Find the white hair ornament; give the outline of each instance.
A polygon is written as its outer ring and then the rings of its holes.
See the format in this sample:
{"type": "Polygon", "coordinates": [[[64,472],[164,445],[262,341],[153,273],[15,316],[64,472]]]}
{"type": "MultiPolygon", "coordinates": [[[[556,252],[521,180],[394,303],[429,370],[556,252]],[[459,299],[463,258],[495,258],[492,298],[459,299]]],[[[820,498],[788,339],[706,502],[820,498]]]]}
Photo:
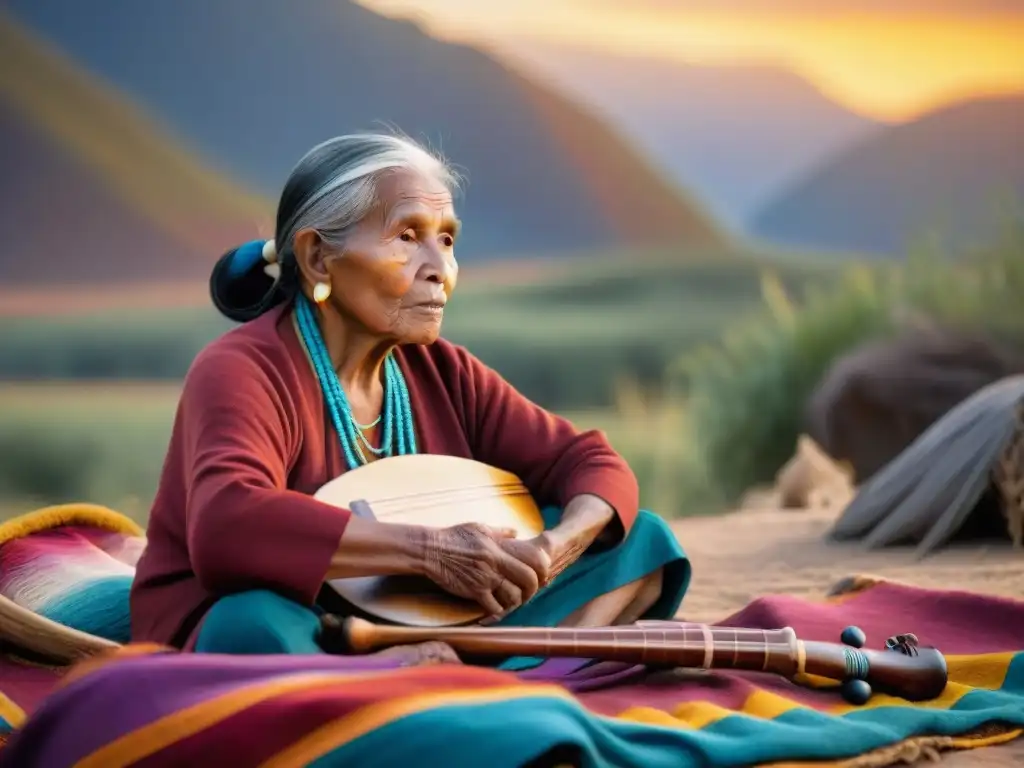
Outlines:
{"type": "Polygon", "coordinates": [[[262,250],[262,257],[266,264],[263,271],[276,282],[280,279],[281,270],[277,259],[278,255],[274,239],[269,239],[264,244],[262,250]]]}

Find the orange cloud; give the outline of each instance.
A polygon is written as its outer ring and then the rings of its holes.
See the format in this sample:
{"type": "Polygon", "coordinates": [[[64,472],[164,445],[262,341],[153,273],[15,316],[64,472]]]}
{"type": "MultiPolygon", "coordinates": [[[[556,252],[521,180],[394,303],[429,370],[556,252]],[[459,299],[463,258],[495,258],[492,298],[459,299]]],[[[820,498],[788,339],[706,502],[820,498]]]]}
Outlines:
{"type": "Polygon", "coordinates": [[[840,17],[830,14],[823,17],[792,13],[755,14],[687,11],[674,14],[630,12],[613,19],[599,15],[558,37],[624,53],[641,53],[700,63],[723,63],[767,61],[782,64],[804,76],[832,97],[857,110],[882,119],[900,120],[947,102],[978,95],[1024,90],[1024,16],[998,18],[887,13],[883,14],[847,12],[840,17]]]}
{"type": "MultiPolygon", "coordinates": [[[[710,11],[736,13],[799,13],[818,17],[852,12],[878,15],[914,13],[928,16],[952,14],[977,16],[995,13],[1017,15],[1024,14],[1019,0],[629,0],[630,10],[653,10],[673,14],[685,11],[710,11]]],[[[617,10],[622,8],[623,0],[567,0],[581,10],[617,10]]]]}
{"type": "Polygon", "coordinates": [[[975,96],[1024,91],[1024,9],[1017,0],[729,0],[630,0],[628,4],[613,0],[524,0],[487,6],[480,0],[364,0],[364,4],[388,12],[418,10],[434,33],[514,49],[517,38],[578,45],[616,53],[655,56],[696,63],[771,63],[786,66],[811,81],[827,95],[852,109],[882,120],[902,121],[945,103],[975,96]]]}

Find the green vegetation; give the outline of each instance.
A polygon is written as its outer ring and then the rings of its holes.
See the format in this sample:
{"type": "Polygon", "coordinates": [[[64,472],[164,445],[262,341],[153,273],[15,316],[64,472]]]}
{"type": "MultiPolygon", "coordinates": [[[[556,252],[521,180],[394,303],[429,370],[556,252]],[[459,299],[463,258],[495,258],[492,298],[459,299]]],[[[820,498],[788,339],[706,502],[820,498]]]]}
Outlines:
{"type": "Polygon", "coordinates": [[[935,243],[917,246],[905,264],[869,270],[856,266],[846,269],[841,279],[810,291],[803,301],[794,301],[772,277],[765,280],[765,304],[762,312],[732,324],[719,342],[684,356],[670,374],[669,392],[687,391],[688,433],[683,436],[693,463],[684,482],[700,481],[677,490],[679,499],[717,500],[719,505],[731,504],[752,485],[769,482],[792,453],[801,428],[802,406],[832,361],[862,342],[892,334],[901,327],[901,318],[913,315],[946,327],[975,330],[1018,347],[1024,346],[1024,219],[1011,222],[989,246],[971,253],[948,254],[935,243]]]}
{"type": "MultiPolygon", "coordinates": [[[[837,274],[838,257],[796,257],[749,252],[693,254],[652,252],[579,257],[556,269],[488,285],[467,275],[445,320],[446,336],[466,345],[533,399],[568,415],[581,426],[603,428],[635,468],[644,488],[644,504],[671,514],[682,508],[676,496],[679,468],[694,465],[681,438],[685,414],[678,404],[657,401],[666,367],[683,352],[716,337],[724,326],[758,309],[762,269],[770,267],[790,292],[801,296],[807,287],[837,274]]],[[[155,488],[177,398],[177,384],[199,348],[231,327],[211,310],[185,308],[144,313],[120,311],[43,320],[15,320],[0,338],[0,380],[51,381],[46,387],[31,383],[0,387],[0,498],[20,500],[15,507],[80,498],[142,514],[155,488]]]]}
{"type": "MultiPolygon", "coordinates": [[[[533,398],[571,417],[580,426],[602,428],[635,469],[642,485],[644,505],[669,516],[717,511],[751,486],[769,481],[793,450],[806,397],[833,360],[861,342],[894,332],[908,312],[1024,344],[1024,227],[1016,223],[989,248],[970,254],[948,254],[933,246],[916,248],[905,264],[816,263],[735,255],[678,262],[648,258],[639,263],[597,261],[567,269],[566,277],[463,289],[446,323],[448,337],[466,344],[533,398]]],[[[177,380],[199,347],[227,327],[212,315],[185,310],[141,317],[125,314],[9,326],[0,343],[1,377],[56,378],[59,382],[0,386],[0,498],[17,501],[7,509],[75,499],[104,503],[142,518],[155,488],[177,399],[177,380]],[[135,384],[136,378],[164,379],[164,383],[135,384]],[[88,385],[74,380],[90,377],[109,380],[88,385]]]]}
{"type": "MultiPolygon", "coordinates": [[[[614,403],[616,378],[626,372],[647,387],[659,387],[667,365],[695,344],[714,338],[724,325],[756,308],[760,300],[760,272],[770,265],[788,290],[800,296],[807,284],[835,274],[838,259],[769,257],[755,253],[714,253],[705,254],[649,253],[573,260],[553,278],[489,285],[464,279],[445,317],[445,336],[472,349],[481,359],[503,373],[523,393],[548,407],[573,410],[609,407],[614,403]]],[[[183,308],[142,313],[119,311],[102,314],[16,322],[0,336],[0,380],[180,380],[199,349],[232,326],[212,309],[183,308]]]]}
{"type": "Polygon", "coordinates": [[[24,511],[43,504],[80,501],[104,504],[137,517],[144,517],[156,488],[176,405],[178,389],[175,385],[119,385],[71,383],[65,384],[0,385],[0,495],[8,512],[24,511]]]}
{"type": "MultiPolygon", "coordinates": [[[[156,488],[180,390],[176,384],[53,384],[0,385],[0,501],[0,517],[46,504],[73,501],[87,501],[106,505],[142,520],[156,488]]],[[[645,504],[661,509],[666,499],[658,497],[657,488],[671,489],[662,474],[679,462],[681,426],[672,433],[664,429],[674,423],[681,425],[681,413],[647,408],[633,396],[623,396],[621,408],[566,413],[579,427],[603,429],[618,448],[630,458],[645,489],[645,504]]]]}

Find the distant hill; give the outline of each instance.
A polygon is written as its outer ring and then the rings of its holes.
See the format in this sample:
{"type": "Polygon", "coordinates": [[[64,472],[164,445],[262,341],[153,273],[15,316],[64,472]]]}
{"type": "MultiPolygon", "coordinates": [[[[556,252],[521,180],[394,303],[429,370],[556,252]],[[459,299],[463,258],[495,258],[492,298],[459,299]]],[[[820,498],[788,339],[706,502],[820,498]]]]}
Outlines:
{"type": "Polygon", "coordinates": [[[938,227],[946,243],[967,245],[985,237],[997,221],[998,205],[1009,196],[1024,200],[1024,95],[972,101],[937,110],[907,124],[892,127],[855,145],[794,184],[758,214],[753,228],[756,234],[775,241],[814,247],[839,247],[887,254],[901,251],[913,238],[938,227]]]}
{"type": "Polygon", "coordinates": [[[17,147],[17,152],[5,157],[0,182],[0,196],[4,200],[0,215],[0,236],[4,244],[0,262],[0,281],[4,286],[45,280],[47,275],[63,283],[92,282],[97,268],[109,278],[112,265],[111,253],[124,253],[126,257],[117,265],[132,271],[135,264],[151,271],[150,260],[174,265],[182,259],[182,246],[174,238],[156,230],[148,220],[116,197],[104,184],[98,183],[90,169],[63,147],[38,133],[6,104],[0,104],[0,142],[6,148],[17,147]],[[140,258],[136,252],[144,247],[147,256],[140,258]]]}
{"type": "Polygon", "coordinates": [[[270,200],[260,199],[203,168],[153,122],[0,15],[0,145],[4,147],[0,168],[0,288],[45,283],[48,291],[58,286],[91,283],[194,280],[208,275],[211,262],[226,244],[257,236],[274,209],[270,200]]]}
{"type": "Polygon", "coordinates": [[[741,228],[752,213],[785,186],[843,148],[879,129],[875,122],[840,107],[799,76],[776,66],[698,66],[654,58],[620,56],[548,44],[517,42],[502,48],[502,56],[524,69],[539,74],[556,88],[585,102],[636,143],[678,183],[690,187],[706,200],[714,213],[741,228]]]}
{"type": "Polygon", "coordinates": [[[382,17],[348,0],[216,0],[150,0],[142,4],[111,0],[5,0],[6,7],[23,23],[52,42],[87,69],[126,94],[217,169],[266,196],[275,197],[294,163],[314,143],[344,132],[394,126],[440,149],[468,174],[469,185],[461,211],[467,225],[459,256],[468,261],[513,255],[672,241],[712,244],[722,239],[716,224],[599,120],[548,90],[521,77],[475,49],[436,41],[412,24],[382,17]]]}

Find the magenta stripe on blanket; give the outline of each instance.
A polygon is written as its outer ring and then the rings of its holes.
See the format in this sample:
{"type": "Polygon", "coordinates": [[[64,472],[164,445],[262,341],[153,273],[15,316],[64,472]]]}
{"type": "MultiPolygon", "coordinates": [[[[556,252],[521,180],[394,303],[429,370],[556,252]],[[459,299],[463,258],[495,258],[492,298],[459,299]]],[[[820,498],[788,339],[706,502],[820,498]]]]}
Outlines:
{"type": "Polygon", "coordinates": [[[208,654],[175,654],[177,662],[171,667],[161,664],[158,656],[126,657],[90,673],[90,685],[86,688],[74,685],[55,691],[35,713],[35,718],[44,720],[64,711],[102,711],[105,715],[82,732],[74,748],[84,755],[122,733],[137,729],[166,715],[234,690],[293,675],[303,675],[320,672],[335,673],[372,671],[397,668],[398,664],[394,657],[296,656],[227,656],[208,654]]]}
{"type": "MultiPolygon", "coordinates": [[[[729,626],[774,627],[789,625],[804,639],[837,640],[843,627],[853,622],[866,631],[869,647],[880,648],[889,635],[912,631],[926,644],[933,642],[946,654],[975,654],[1018,650],[1024,631],[1024,613],[1020,603],[987,596],[932,592],[909,587],[883,584],[840,602],[817,604],[785,596],[771,596],[757,600],[722,624],[729,626]],[[978,632],[979,621],[986,631],[978,632]]],[[[193,703],[193,691],[202,690],[202,697],[284,674],[321,671],[336,672],[393,668],[395,662],[377,657],[302,656],[267,659],[265,664],[257,657],[236,657],[184,654],[169,669],[147,657],[127,658],[93,674],[89,708],[103,707],[108,716],[98,718],[82,736],[89,747],[104,743],[118,732],[130,730],[193,703]],[[202,685],[187,685],[188,680],[202,681],[202,685]],[[131,685],[126,689],[123,681],[131,678],[131,685]],[[101,681],[110,675],[110,685],[101,681]]],[[[635,705],[669,709],[684,702],[700,700],[735,709],[756,689],[774,692],[814,708],[836,704],[836,692],[804,689],[777,677],[752,673],[681,673],[691,684],[679,685],[679,673],[645,676],[639,668],[610,662],[581,666],[578,659],[548,661],[539,668],[520,674],[521,679],[555,682],[576,693],[586,706],[601,714],[614,714],[635,705]]],[[[8,660],[0,660],[4,692],[25,710],[32,711],[58,677],[52,670],[13,664],[8,660]]],[[[45,719],[48,709],[63,712],[75,690],[59,690],[38,714],[45,719]]]]}
{"type": "Polygon", "coordinates": [[[11,650],[0,643],[0,691],[26,713],[34,711],[46,696],[50,694],[59,681],[65,669],[48,667],[27,663],[22,663],[10,656],[11,650]]]}
{"type": "Polygon", "coordinates": [[[853,622],[866,632],[869,647],[880,648],[889,636],[908,632],[917,635],[922,645],[936,645],[944,654],[961,655],[1019,651],[1024,632],[1024,613],[1019,602],[1000,597],[951,591],[939,592],[896,584],[884,583],[838,602],[812,603],[796,597],[776,595],[756,599],[742,610],[720,623],[721,626],[748,627],[769,627],[792,626],[801,639],[838,642],[842,629],[853,622]],[[980,611],[984,611],[984,632],[977,631],[980,611]]]}
{"type": "MultiPolygon", "coordinates": [[[[259,765],[269,756],[285,749],[298,740],[325,725],[349,714],[367,704],[365,700],[348,696],[345,682],[340,682],[317,690],[305,690],[290,694],[279,694],[270,699],[248,706],[242,711],[218,721],[215,725],[175,742],[173,746],[173,764],[195,766],[211,764],[218,754],[228,752],[231,764],[240,766],[259,765]],[[257,723],[271,723],[273,727],[253,728],[257,723]]],[[[169,758],[165,755],[156,755],[134,763],[132,768],[166,768],[169,758]]]]}

